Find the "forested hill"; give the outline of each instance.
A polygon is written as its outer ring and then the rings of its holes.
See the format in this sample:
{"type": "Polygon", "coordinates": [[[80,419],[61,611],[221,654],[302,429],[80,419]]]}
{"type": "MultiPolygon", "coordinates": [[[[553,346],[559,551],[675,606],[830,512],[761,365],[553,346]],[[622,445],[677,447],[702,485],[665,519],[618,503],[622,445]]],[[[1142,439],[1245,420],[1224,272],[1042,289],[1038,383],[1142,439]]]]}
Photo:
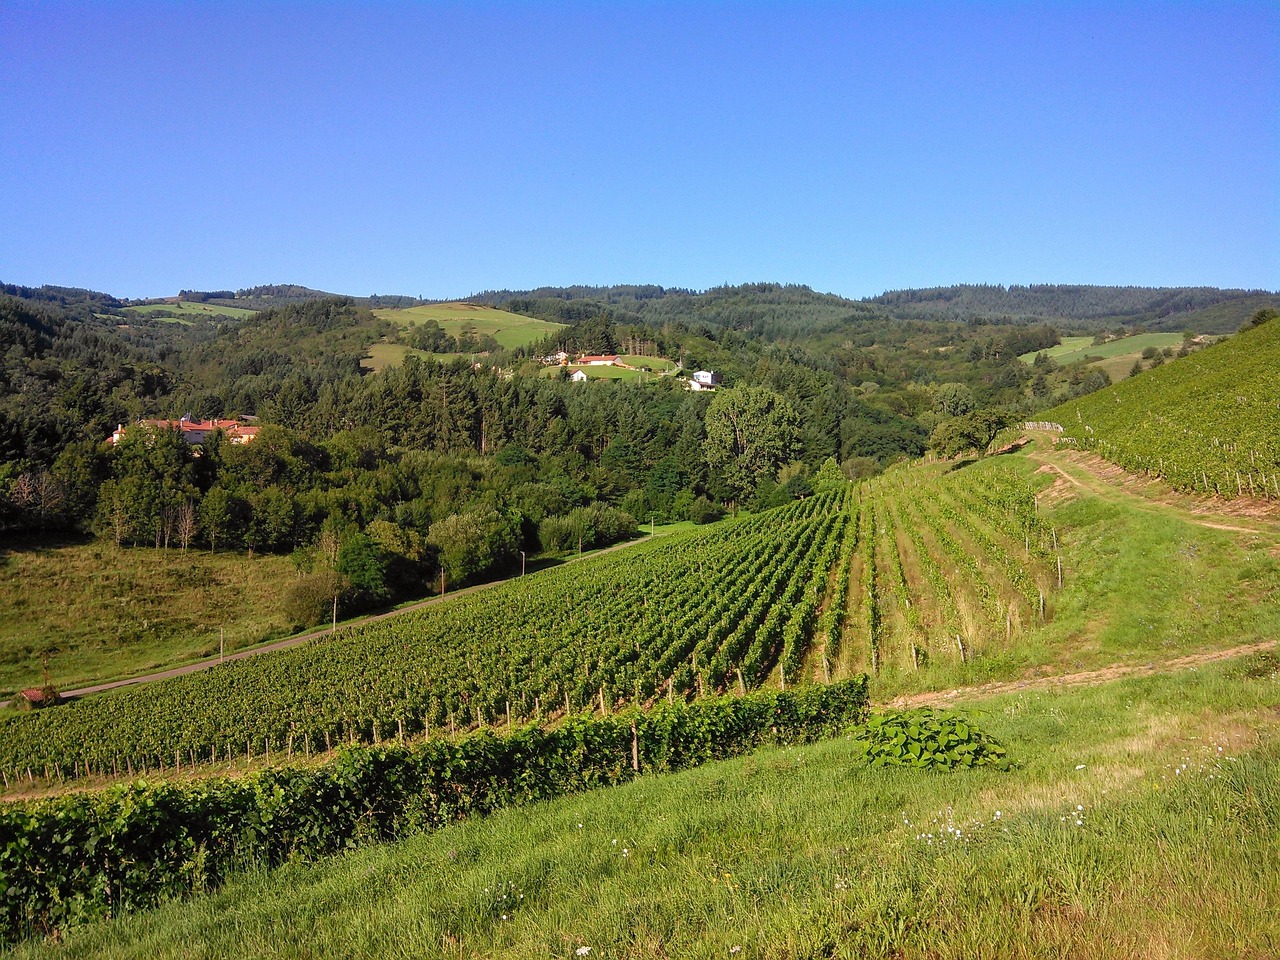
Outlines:
{"type": "Polygon", "coordinates": [[[707,333],[734,330],[753,338],[780,341],[842,330],[855,323],[888,319],[886,310],[832,294],[819,293],[801,284],[753,283],[734,286],[720,286],[703,292],[649,285],[546,287],[528,291],[487,291],[469,299],[516,313],[568,324],[603,315],[615,323],[645,326],[659,330],[672,324],[690,332],[707,333]]]}
{"type": "Polygon", "coordinates": [[[1150,330],[1192,330],[1198,333],[1233,333],[1259,308],[1280,304],[1280,295],[1266,291],[1196,287],[1165,288],[1047,284],[1002,286],[982,284],[891,291],[866,301],[905,319],[962,321],[1053,322],[1061,327],[1088,330],[1142,325],[1150,330]]]}

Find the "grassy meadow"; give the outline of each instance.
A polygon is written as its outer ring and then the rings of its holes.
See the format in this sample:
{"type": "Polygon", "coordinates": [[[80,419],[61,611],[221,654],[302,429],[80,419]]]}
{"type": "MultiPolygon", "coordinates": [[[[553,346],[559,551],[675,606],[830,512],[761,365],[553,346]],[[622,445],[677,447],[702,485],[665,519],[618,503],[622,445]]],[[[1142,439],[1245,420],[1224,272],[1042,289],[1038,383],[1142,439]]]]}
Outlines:
{"type": "Polygon", "coordinates": [[[465,326],[472,326],[478,336],[491,336],[503,347],[510,349],[534,343],[564,327],[560,324],[523,316],[486,306],[460,302],[423,305],[404,309],[374,310],[375,315],[405,328],[412,321],[418,323],[433,319],[447,334],[457,337],[465,326]]]}
{"type": "Polygon", "coordinates": [[[150,315],[160,312],[169,312],[178,314],[182,317],[188,317],[192,319],[218,317],[241,319],[252,315],[257,311],[245,308],[224,306],[202,302],[180,301],[172,303],[138,305],[124,308],[126,313],[142,315],[150,315]]]}
{"type": "Polygon", "coordinates": [[[1280,951],[1280,737],[1280,660],[1264,654],[1210,666],[1081,688],[1028,690],[969,703],[977,723],[1007,746],[1017,765],[1009,773],[985,769],[950,773],[865,767],[848,738],[799,748],[769,750],[666,777],[644,777],[626,786],[505,811],[403,842],[239,878],[216,893],[110,923],[70,930],[62,944],[27,944],[14,957],[541,957],[714,958],[1265,957],[1280,951]]]}
{"type": "Polygon", "coordinates": [[[1105,371],[1114,383],[1128,377],[1135,361],[1141,359],[1143,350],[1152,347],[1161,350],[1171,347],[1176,350],[1183,344],[1183,335],[1179,333],[1145,333],[1126,337],[1095,346],[1092,337],[1063,337],[1061,344],[1043,351],[1035,351],[1022,355],[1018,358],[1028,364],[1033,363],[1038,353],[1043,352],[1062,366],[1084,361],[1105,371]]]}
{"type": "Polygon", "coordinates": [[[296,574],[288,557],[260,556],[249,559],[243,554],[137,548],[119,549],[110,544],[25,540],[8,544],[0,553],[0,700],[18,689],[41,685],[41,651],[50,650],[50,680],[61,689],[126,677],[217,655],[219,648],[219,627],[224,628],[227,653],[293,632],[280,608],[281,586],[296,574]]]}

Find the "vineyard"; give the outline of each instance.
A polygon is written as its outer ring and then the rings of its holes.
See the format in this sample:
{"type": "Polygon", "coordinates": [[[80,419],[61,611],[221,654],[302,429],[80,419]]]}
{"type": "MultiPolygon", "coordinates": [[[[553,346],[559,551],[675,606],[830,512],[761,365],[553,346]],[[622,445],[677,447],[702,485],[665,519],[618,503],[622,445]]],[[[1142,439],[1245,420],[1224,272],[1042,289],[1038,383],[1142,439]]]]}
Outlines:
{"type": "Polygon", "coordinates": [[[346,743],[374,743],[635,706],[854,676],[864,672],[926,669],[931,661],[963,663],[999,649],[1047,616],[1056,534],[1038,518],[1033,488],[1013,466],[988,461],[945,475],[939,465],[899,468],[873,482],[810,498],[794,505],[543,572],[478,593],[286,651],[9,719],[0,726],[0,776],[10,782],[98,775],[116,776],[230,761],[309,755],[346,743]]]}
{"type": "Polygon", "coordinates": [[[1280,438],[1275,371],[1280,364],[1280,326],[1273,322],[1241,333],[1211,347],[1050,411],[1045,417],[1063,424],[1065,442],[1094,452],[1129,471],[1161,477],[1178,489],[1199,491],[1227,497],[1248,496],[1280,498],[1280,438]]]}

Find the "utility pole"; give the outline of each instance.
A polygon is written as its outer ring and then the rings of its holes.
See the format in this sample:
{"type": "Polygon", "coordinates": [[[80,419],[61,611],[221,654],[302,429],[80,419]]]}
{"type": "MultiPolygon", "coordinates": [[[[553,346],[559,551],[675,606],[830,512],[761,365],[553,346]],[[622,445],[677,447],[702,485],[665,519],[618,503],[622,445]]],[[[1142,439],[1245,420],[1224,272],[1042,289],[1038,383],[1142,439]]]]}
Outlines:
{"type": "Polygon", "coordinates": [[[522,578],[525,574],[526,568],[526,552],[522,550],[518,552],[520,552],[521,560],[521,574],[522,578]]]}

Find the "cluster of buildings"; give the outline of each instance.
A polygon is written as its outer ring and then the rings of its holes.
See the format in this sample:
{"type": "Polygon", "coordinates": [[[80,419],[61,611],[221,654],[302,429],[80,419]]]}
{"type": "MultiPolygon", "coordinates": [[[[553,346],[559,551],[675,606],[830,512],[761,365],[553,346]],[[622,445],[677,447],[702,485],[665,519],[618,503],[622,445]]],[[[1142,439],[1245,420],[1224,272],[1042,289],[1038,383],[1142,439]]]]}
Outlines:
{"type": "MultiPolygon", "coordinates": [[[[590,367],[617,367],[623,369],[638,369],[623,361],[620,355],[585,355],[575,356],[562,351],[554,354],[537,358],[546,365],[572,366],[576,368],[569,378],[572,382],[585,382],[592,378],[583,368],[590,367]]],[[[706,391],[714,391],[722,382],[722,375],[713,371],[702,370],[694,372],[688,379],[681,378],[689,390],[697,392],[706,391]]]]}
{"type": "MultiPolygon", "coordinates": [[[[227,441],[233,444],[245,444],[255,439],[260,429],[251,421],[256,418],[243,417],[236,419],[220,419],[200,420],[188,414],[177,420],[140,420],[138,425],[151,430],[178,430],[185,441],[190,445],[195,446],[203,444],[215,431],[221,431],[227,441]]],[[[125,425],[120,424],[110,437],[109,442],[115,445],[123,439],[126,429],[125,425]]]]}

